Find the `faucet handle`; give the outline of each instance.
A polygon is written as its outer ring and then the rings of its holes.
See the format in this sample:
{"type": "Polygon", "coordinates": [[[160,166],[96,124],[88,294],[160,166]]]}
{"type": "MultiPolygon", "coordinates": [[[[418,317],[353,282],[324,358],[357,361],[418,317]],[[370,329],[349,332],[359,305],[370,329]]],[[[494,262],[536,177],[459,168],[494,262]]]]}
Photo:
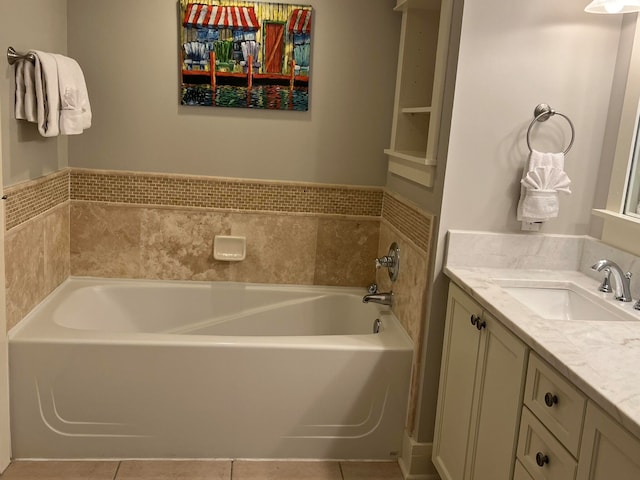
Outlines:
{"type": "Polygon", "coordinates": [[[378,287],[376,283],[373,283],[368,286],[367,290],[369,294],[374,294],[378,292],[378,287]]]}
{"type": "Polygon", "coordinates": [[[603,279],[602,283],[598,289],[601,292],[607,293],[611,293],[612,291],[611,285],[610,282],[611,271],[608,267],[604,269],[604,271],[605,275],[603,279]]]}
{"type": "Polygon", "coordinates": [[[393,267],[395,264],[395,258],[387,255],[388,256],[383,256],[375,259],[375,263],[376,269],[379,269],[383,267],[390,268],[388,267],[393,267]]]}

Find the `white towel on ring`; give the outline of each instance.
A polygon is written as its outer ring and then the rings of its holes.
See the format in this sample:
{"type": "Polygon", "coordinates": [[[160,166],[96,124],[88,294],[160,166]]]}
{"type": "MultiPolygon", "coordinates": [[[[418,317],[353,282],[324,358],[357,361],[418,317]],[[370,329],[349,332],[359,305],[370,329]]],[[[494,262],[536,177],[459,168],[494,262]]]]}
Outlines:
{"type": "Polygon", "coordinates": [[[543,153],[533,150],[530,155],[527,166],[524,170],[521,182],[521,193],[517,209],[517,220],[528,222],[541,222],[557,217],[559,213],[558,191],[571,194],[569,187],[571,182],[564,169],[564,153],[543,153]]]}

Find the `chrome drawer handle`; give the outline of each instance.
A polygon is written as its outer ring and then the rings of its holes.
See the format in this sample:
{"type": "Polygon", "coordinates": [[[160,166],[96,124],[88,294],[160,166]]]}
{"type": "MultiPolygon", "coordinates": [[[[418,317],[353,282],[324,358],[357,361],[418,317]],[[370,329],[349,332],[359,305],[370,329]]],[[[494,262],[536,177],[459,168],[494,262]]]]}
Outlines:
{"type": "Polygon", "coordinates": [[[548,456],[543,454],[542,452],[538,452],[536,455],[536,462],[538,466],[542,467],[546,464],[549,464],[549,460],[548,456]]]}
{"type": "Polygon", "coordinates": [[[547,392],[544,397],[544,401],[547,407],[551,407],[556,404],[558,403],[558,399],[557,395],[555,395],[549,392],[547,392]]]}

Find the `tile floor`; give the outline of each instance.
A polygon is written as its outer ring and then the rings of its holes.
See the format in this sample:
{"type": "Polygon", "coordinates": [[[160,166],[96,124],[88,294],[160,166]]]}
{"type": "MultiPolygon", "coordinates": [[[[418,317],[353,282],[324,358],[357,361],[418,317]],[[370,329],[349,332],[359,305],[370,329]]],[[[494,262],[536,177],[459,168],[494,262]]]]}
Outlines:
{"type": "Polygon", "coordinates": [[[402,474],[396,462],[389,462],[265,461],[215,461],[167,460],[139,461],[128,460],[123,461],[20,461],[12,463],[6,471],[0,476],[0,480],[235,480],[403,480],[402,474]]]}

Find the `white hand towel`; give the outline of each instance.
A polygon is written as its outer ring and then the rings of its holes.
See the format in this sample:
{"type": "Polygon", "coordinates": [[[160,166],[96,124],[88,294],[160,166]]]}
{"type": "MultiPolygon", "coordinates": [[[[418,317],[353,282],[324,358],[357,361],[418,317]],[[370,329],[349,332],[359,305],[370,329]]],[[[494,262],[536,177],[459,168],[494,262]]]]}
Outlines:
{"type": "Polygon", "coordinates": [[[525,177],[521,180],[521,184],[526,188],[530,190],[547,190],[560,191],[571,194],[569,187],[571,181],[565,172],[555,167],[545,166],[547,167],[537,167],[526,173],[525,177]]]}
{"type": "Polygon", "coordinates": [[[59,119],[60,133],[64,135],[82,134],[83,130],[90,127],[92,115],[84,76],[80,66],[74,59],[58,54],[54,54],[55,62],[56,60],[60,100],[60,115],[59,119]]]}
{"type": "Polygon", "coordinates": [[[56,61],[53,55],[42,51],[32,51],[35,55],[35,89],[37,104],[37,118],[38,128],[42,136],[51,137],[59,135],[59,120],[60,98],[58,82],[57,65],[56,61]]]}
{"type": "Polygon", "coordinates": [[[559,212],[558,191],[570,193],[569,186],[571,182],[564,169],[564,153],[543,153],[533,150],[531,154],[521,180],[521,194],[517,209],[517,220],[528,222],[541,222],[557,217],[559,212]]]}

